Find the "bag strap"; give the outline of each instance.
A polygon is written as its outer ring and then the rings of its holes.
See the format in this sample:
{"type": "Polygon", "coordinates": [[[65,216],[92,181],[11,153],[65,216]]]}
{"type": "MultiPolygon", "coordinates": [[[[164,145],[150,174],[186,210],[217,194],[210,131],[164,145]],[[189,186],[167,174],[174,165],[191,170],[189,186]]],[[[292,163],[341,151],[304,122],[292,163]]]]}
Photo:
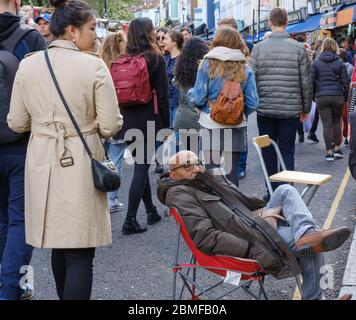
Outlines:
{"type": "Polygon", "coordinates": [[[13,53],[16,47],[21,40],[29,33],[35,31],[35,29],[23,29],[20,27],[19,27],[15,29],[15,30],[6,40],[2,41],[1,42],[1,49],[8,51],[12,53],[13,53]]]}
{"type": "Polygon", "coordinates": [[[86,142],[75,119],[63,95],[56,78],[49,59],[48,53],[48,49],[47,48],[44,52],[45,57],[47,65],[56,88],[58,93],[65,108],[81,140],[87,153],[88,153],[90,159],[94,161],[94,158],[87,143],[86,142]]]}
{"type": "Polygon", "coordinates": [[[158,100],[157,93],[155,89],[154,88],[152,92],[153,94],[154,111],[154,114],[159,114],[158,104],[158,100]]]}

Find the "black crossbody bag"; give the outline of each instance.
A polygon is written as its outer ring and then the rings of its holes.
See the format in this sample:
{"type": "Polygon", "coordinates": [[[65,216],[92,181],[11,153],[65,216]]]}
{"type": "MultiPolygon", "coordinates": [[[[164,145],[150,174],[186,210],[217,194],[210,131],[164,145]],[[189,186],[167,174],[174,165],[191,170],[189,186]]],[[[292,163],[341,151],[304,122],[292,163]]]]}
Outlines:
{"type": "MultiPolygon", "coordinates": [[[[61,91],[56,78],[50,62],[48,54],[48,50],[45,50],[44,53],[46,61],[48,67],[53,81],[63,104],[76,130],[91,161],[92,170],[94,185],[98,190],[105,192],[109,192],[118,190],[121,182],[120,177],[113,162],[109,157],[106,150],[104,144],[103,146],[105,153],[105,160],[100,162],[94,159],[93,155],[81,132],[79,127],[61,91]]],[[[74,164],[73,160],[70,162],[61,162],[62,167],[70,166],[74,164]]]]}

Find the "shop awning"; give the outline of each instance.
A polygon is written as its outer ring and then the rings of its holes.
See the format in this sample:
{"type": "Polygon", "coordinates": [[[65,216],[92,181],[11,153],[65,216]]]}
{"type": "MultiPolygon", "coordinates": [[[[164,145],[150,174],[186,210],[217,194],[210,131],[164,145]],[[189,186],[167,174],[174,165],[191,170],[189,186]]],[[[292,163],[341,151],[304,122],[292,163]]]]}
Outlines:
{"type": "Polygon", "coordinates": [[[312,16],[311,16],[306,20],[302,22],[287,26],[286,31],[290,33],[297,33],[310,32],[315,30],[319,28],[320,26],[320,19],[322,15],[321,14],[317,14],[312,16]]]}

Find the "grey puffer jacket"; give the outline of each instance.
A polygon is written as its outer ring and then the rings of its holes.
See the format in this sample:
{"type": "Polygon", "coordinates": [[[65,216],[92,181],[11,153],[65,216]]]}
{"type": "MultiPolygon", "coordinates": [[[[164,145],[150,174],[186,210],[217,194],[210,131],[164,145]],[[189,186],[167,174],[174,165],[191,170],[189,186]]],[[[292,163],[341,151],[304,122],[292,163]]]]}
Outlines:
{"type": "Polygon", "coordinates": [[[195,107],[189,103],[187,96],[188,90],[191,88],[184,88],[178,85],[179,89],[179,105],[176,111],[173,126],[174,130],[177,131],[180,129],[193,129],[200,130],[199,118],[199,114],[195,107]]]}
{"type": "Polygon", "coordinates": [[[260,99],[260,103],[257,112],[259,115],[276,118],[290,118],[299,117],[301,113],[309,113],[311,107],[312,97],[312,83],[307,53],[303,45],[292,39],[287,32],[273,32],[269,39],[262,41],[253,48],[251,56],[250,65],[255,72],[258,94],[260,99]]]}

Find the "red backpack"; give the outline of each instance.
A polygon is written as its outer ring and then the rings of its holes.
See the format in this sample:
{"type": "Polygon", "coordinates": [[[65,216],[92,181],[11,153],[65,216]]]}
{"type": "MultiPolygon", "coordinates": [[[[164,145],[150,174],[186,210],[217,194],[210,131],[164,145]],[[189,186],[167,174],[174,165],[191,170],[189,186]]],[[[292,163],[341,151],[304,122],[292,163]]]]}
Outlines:
{"type": "Polygon", "coordinates": [[[117,96],[120,107],[130,105],[146,104],[150,102],[152,98],[152,90],[150,84],[149,74],[146,60],[143,55],[133,56],[126,55],[117,59],[112,65],[110,70],[116,91],[117,96]]]}

